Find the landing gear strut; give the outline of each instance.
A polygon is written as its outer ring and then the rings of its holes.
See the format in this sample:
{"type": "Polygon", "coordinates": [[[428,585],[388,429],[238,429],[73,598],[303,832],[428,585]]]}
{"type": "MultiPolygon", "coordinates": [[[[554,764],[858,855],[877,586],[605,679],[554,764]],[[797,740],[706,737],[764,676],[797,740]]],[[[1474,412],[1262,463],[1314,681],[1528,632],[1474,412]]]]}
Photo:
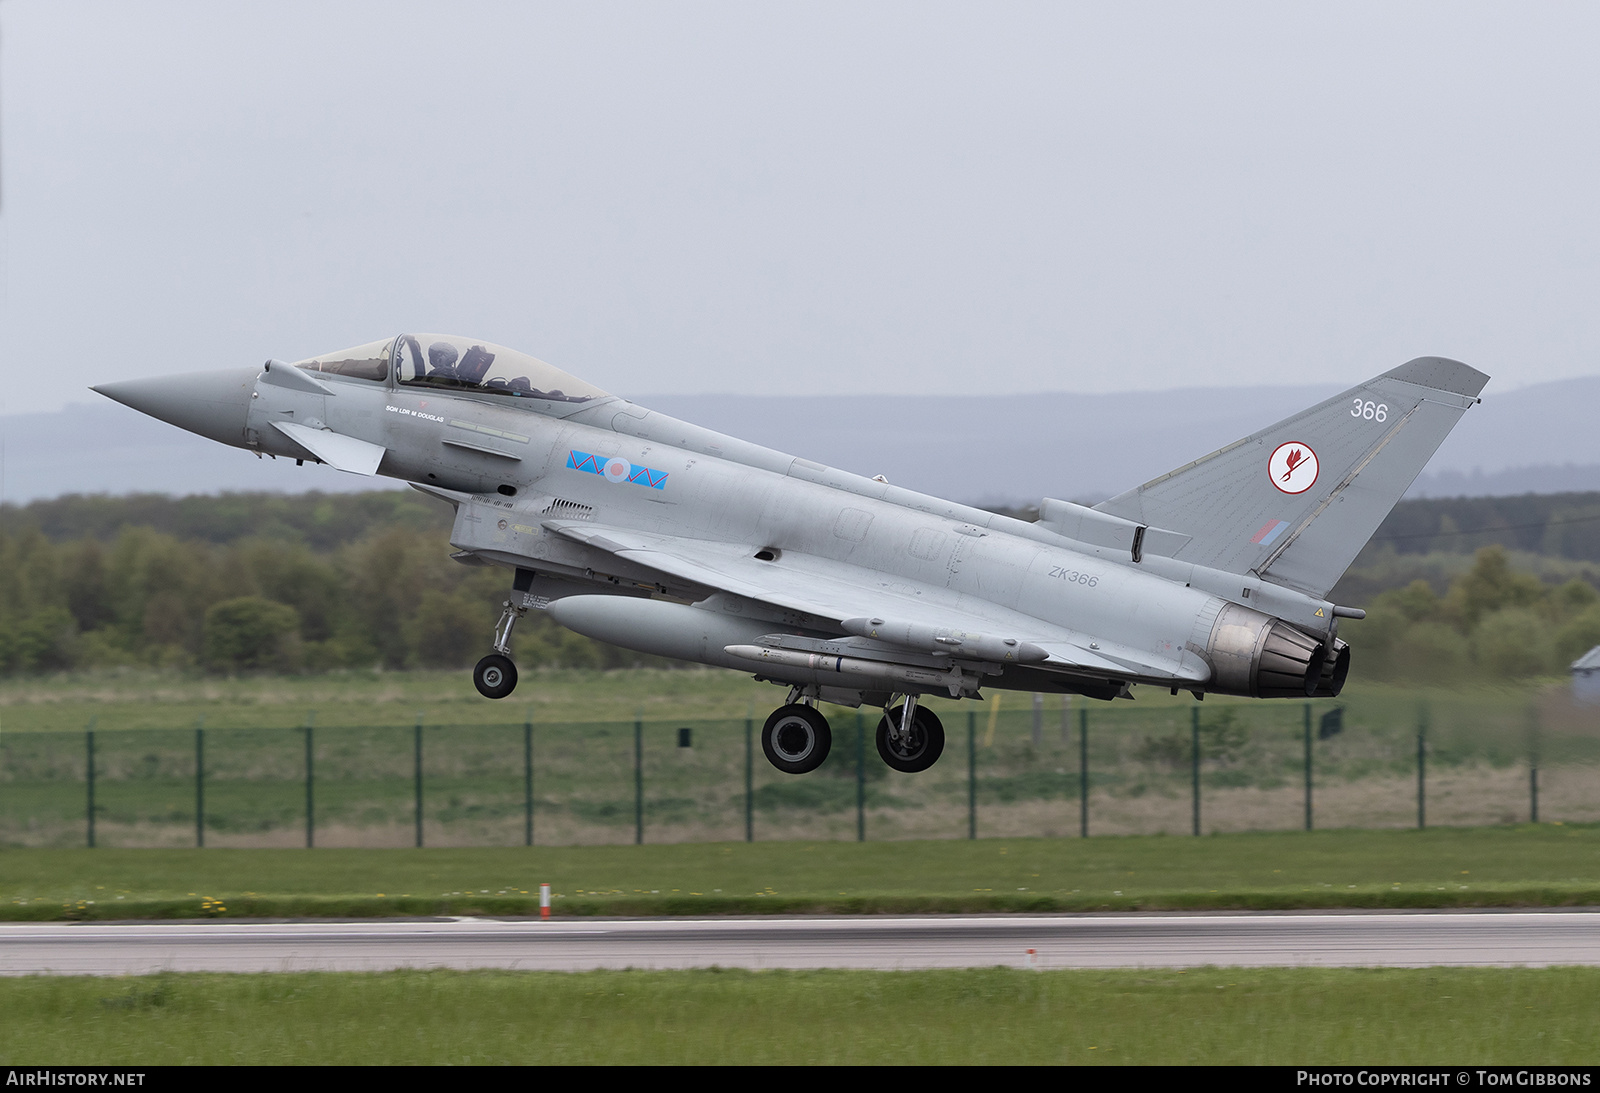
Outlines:
{"type": "Polygon", "coordinates": [[[930,768],[942,754],[945,738],[943,725],[934,713],[919,706],[915,695],[910,695],[899,709],[892,707],[887,709],[877,728],[876,743],[880,756],[890,768],[903,773],[919,773],[930,768]]]}
{"type": "Polygon", "coordinates": [[[509,638],[516,621],[525,613],[526,608],[514,607],[511,601],[504,601],[502,614],[496,626],[494,652],[481,659],[472,671],[475,688],[486,698],[499,699],[509,696],[515,688],[518,680],[517,670],[509,655],[509,638]]]}
{"type": "Polygon", "coordinates": [[[810,705],[791,703],[777,709],[767,720],[761,732],[762,749],[768,760],[780,771],[791,774],[803,774],[816,770],[826,758],[831,748],[831,730],[827,719],[810,705]]]}

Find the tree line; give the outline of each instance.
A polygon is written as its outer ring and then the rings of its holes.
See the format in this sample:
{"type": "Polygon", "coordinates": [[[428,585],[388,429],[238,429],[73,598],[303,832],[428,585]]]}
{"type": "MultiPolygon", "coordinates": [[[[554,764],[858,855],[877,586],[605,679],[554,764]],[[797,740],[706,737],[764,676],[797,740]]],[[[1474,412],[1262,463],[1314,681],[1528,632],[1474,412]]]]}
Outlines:
{"type": "MultiPolygon", "coordinates": [[[[361,494],[73,497],[0,508],[0,675],[128,665],[196,669],[226,673],[246,671],[313,672],[344,668],[464,668],[490,649],[494,621],[509,590],[509,570],[462,566],[449,558],[449,507],[406,490],[361,494]]],[[[1355,647],[1356,678],[1505,678],[1557,672],[1600,641],[1600,596],[1588,580],[1546,581],[1515,570],[1503,547],[1481,548],[1469,568],[1449,579],[1360,581],[1361,561],[1341,588],[1365,585],[1366,592],[1347,601],[1370,611],[1366,621],[1345,623],[1341,632],[1355,647]]],[[[1452,521],[1498,519],[1503,525],[1558,520],[1550,529],[1587,529],[1585,505],[1600,494],[1559,498],[1403,502],[1387,524],[1433,532],[1452,521]]],[[[590,642],[531,612],[515,631],[514,652],[520,665],[600,668],[669,662],[590,642]]],[[[1502,534],[1534,534],[1533,529],[1506,526],[1502,534]]],[[[1401,558],[1385,544],[1383,558],[1401,558]]]]}
{"type": "Polygon", "coordinates": [[[1403,501],[1390,512],[1354,565],[1364,567],[1376,554],[1474,553],[1489,545],[1554,558],[1600,562],[1600,492],[1416,499],[1403,501]]]}
{"type": "MultiPolygon", "coordinates": [[[[510,570],[463,566],[449,558],[449,509],[438,501],[392,493],[343,496],[186,498],[162,507],[143,499],[77,498],[78,534],[49,535],[43,518],[73,507],[54,502],[7,511],[0,527],[0,675],[128,665],[201,669],[225,673],[245,671],[312,672],[341,668],[463,668],[490,650],[494,623],[510,588],[510,570]],[[120,504],[169,517],[189,534],[110,519],[120,504]],[[228,527],[248,533],[229,538],[228,527]]],[[[663,661],[582,639],[532,612],[514,632],[514,654],[524,666],[611,667],[663,661]]]]}
{"type": "Polygon", "coordinates": [[[1379,594],[1366,605],[1366,619],[1343,624],[1339,633],[1351,643],[1355,678],[1449,682],[1467,679],[1513,679],[1565,672],[1573,660],[1600,643],[1600,595],[1589,581],[1574,578],[1557,585],[1514,570],[1506,549],[1494,546],[1479,549],[1470,568],[1450,581],[1442,595],[1425,579],[1379,594]]]}

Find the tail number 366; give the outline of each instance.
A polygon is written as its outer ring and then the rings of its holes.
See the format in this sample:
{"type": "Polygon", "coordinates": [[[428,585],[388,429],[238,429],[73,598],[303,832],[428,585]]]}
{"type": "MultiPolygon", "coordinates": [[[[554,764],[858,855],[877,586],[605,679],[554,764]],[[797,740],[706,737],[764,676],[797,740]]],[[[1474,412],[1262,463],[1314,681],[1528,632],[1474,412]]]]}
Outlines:
{"type": "Polygon", "coordinates": [[[1359,419],[1374,420],[1381,423],[1387,420],[1388,408],[1386,404],[1375,404],[1371,401],[1364,401],[1359,398],[1355,398],[1351,416],[1359,419]]]}

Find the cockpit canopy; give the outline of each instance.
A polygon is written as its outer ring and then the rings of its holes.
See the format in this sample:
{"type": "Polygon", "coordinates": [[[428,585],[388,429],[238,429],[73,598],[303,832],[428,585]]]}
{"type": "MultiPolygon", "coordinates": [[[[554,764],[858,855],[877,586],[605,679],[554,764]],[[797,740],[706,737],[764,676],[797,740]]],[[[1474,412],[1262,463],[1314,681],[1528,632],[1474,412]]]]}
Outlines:
{"type": "Polygon", "coordinates": [[[560,402],[579,403],[606,397],[606,393],[542,361],[516,351],[472,339],[432,334],[401,335],[396,351],[397,377],[401,384],[438,387],[560,402]]]}
{"type": "Polygon", "coordinates": [[[606,393],[534,357],[480,340],[437,334],[409,334],[295,362],[296,368],[366,380],[384,381],[391,370],[400,384],[572,403],[580,403],[606,397],[606,393]]]}
{"type": "Polygon", "coordinates": [[[395,339],[388,339],[330,353],[311,359],[294,362],[294,367],[310,371],[342,375],[360,379],[382,381],[388,377],[395,339]]]}

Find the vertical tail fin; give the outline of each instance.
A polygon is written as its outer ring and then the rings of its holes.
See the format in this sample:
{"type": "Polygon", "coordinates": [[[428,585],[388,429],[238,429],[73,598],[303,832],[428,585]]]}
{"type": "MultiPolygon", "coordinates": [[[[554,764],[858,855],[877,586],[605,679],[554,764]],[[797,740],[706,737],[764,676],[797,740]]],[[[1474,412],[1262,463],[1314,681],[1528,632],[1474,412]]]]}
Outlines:
{"type": "Polygon", "coordinates": [[[1300,413],[1096,506],[1098,510],[1142,524],[1159,526],[1192,536],[1173,557],[1229,572],[1249,573],[1320,597],[1333,587],[1490,378],[1462,363],[1436,356],[1413,360],[1300,413]]]}

